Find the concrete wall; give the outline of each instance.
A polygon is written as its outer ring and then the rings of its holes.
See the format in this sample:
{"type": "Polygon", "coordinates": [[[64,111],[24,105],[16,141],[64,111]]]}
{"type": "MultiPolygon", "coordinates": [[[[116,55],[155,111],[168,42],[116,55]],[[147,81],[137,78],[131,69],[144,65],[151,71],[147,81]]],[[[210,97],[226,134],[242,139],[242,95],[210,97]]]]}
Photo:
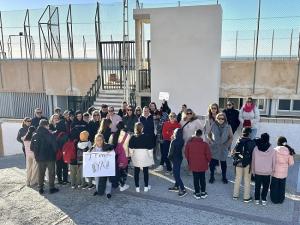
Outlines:
{"type": "Polygon", "coordinates": [[[250,95],[255,97],[268,99],[287,98],[289,99],[294,98],[300,98],[300,94],[296,94],[297,80],[297,73],[298,61],[294,60],[263,60],[257,62],[256,78],[255,85],[255,94],[253,95],[252,91],[254,79],[254,61],[222,61],[222,73],[220,91],[220,97],[246,97],[250,95]]]}
{"type": "Polygon", "coordinates": [[[213,102],[218,102],[219,95],[220,73],[221,63],[220,59],[221,51],[221,39],[222,9],[218,4],[214,6],[204,6],[182,7],[134,10],[134,18],[147,18],[150,14],[151,38],[151,96],[152,100],[158,102],[159,92],[170,92],[170,97],[169,104],[172,109],[179,109],[181,104],[185,103],[196,112],[204,115],[207,109],[207,105],[213,102]]]}
{"type": "Polygon", "coordinates": [[[71,62],[71,67],[72,73],[70,78],[69,62],[65,60],[61,61],[43,61],[44,81],[42,74],[42,66],[40,61],[28,61],[28,68],[26,60],[9,60],[1,62],[1,72],[3,83],[0,87],[0,92],[44,92],[48,95],[56,95],[67,96],[69,95],[84,96],[90,88],[97,76],[97,64],[96,60],[74,61],[71,62]]]}

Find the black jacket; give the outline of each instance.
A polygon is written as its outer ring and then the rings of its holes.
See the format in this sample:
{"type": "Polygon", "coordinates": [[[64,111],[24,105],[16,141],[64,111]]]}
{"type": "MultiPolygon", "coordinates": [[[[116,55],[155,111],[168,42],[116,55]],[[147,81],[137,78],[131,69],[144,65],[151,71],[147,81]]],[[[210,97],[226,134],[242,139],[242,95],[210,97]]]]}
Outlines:
{"type": "Polygon", "coordinates": [[[134,149],[150,149],[154,148],[152,141],[152,137],[151,135],[143,134],[138,136],[135,135],[130,138],[129,143],[129,148],[134,149]]]}
{"type": "Polygon", "coordinates": [[[172,162],[177,161],[181,161],[183,160],[182,151],[184,145],[183,134],[182,129],[178,129],[175,139],[171,141],[169,154],[168,157],[172,162]]]}
{"type": "Polygon", "coordinates": [[[138,121],[138,117],[135,115],[131,115],[133,116],[127,116],[123,117],[123,121],[125,126],[125,132],[129,132],[133,133],[134,131],[134,127],[135,123],[139,122],[138,121]]]}
{"type": "Polygon", "coordinates": [[[27,126],[23,127],[19,130],[17,137],[17,141],[21,143],[24,149],[24,144],[22,139],[21,138],[25,136],[27,134],[28,130],[29,127],[27,126]]]}
{"type": "Polygon", "coordinates": [[[243,137],[239,139],[234,149],[236,153],[233,156],[234,160],[236,160],[240,161],[243,167],[245,167],[249,165],[251,166],[252,158],[252,154],[254,149],[256,145],[255,141],[247,137],[243,137]]]}
{"type": "Polygon", "coordinates": [[[43,127],[38,127],[37,132],[33,135],[30,148],[34,151],[34,153],[36,161],[55,161],[56,159],[56,152],[58,148],[57,145],[55,136],[51,133],[50,132],[50,131],[43,127]]]}
{"type": "Polygon", "coordinates": [[[87,129],[89,133],[89,139],[92,143],[94,142],[94,138],[97,133],[100,126],[100,121],[93,121],[93,120],[89,122],[87,126],[87,129]]]}
{"type": "Polygon", "coordinates": [[[47,118],[42,116],[41,118],[35,117],[32,119],[32,121],[31,125],[35,127],[36,128],[38,128],[40,120],[42,119],[46,119],[47,121],[47,118]]]}
{"type": "Polygon", "coordinates": [[[140,122],[143,124],[144,128],[144,133],[150,135],[154,135],[154,120],[152,115],[148,116],[147,118],[143,116],[140,117],[140,122]]]}
{"type": "Polygon", "coordinates": [[[232,129],[233,135],[237,129],[238,128],[240,124],[239,117],[239,111],[235,109],[225,109],[223,112],[226,114],[227,120],[232,129]]]}
{"type": "Polygon", "coordinates": [[[82,131],[87,130],[87,123],[85,121],[81,120],[82,121],[74,120],[71,125],[71,132],[70,132],[72,136],[72,137],[76,137],[77,140],[79,140],[79,136],[82,131]]]}

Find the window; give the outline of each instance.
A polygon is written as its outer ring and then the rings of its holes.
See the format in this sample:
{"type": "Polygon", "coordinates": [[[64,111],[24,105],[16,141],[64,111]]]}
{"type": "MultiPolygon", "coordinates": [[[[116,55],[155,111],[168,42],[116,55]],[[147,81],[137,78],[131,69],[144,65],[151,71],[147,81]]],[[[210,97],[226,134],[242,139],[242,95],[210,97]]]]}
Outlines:
{"type": "Polygon", "coordinates": [[[293,100],[293,105],[292,110],[295,111],[300,111],[300,100],[293,100]]]}
{"type": "Polygon", "coordinates": [[[266,103],[265,99],[257,99],[256,101],[256,105],[257,105],[259,110],[264,111],[266,109],[265,105],[266,107],[266,103]]]}
{"type": "Polygon", "coordinates": [[[279,99],[278,111],[279,110],[281,110],[290,111],[291,105],[291,100],[287,99],[279,99]]]}

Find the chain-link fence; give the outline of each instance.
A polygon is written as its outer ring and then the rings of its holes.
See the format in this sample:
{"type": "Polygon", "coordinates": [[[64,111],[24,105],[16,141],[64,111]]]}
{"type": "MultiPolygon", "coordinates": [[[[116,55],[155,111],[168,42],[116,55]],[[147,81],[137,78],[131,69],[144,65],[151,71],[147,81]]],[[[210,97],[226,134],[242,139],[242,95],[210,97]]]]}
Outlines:
{"type": "MultiPolygon", "coordinates": [[[[198,5],[207,5],[220,4],[223,10],[222,54],[222,58],[239,59],[268,58],[299,58],[300,8],[300,0],[261,0],[260,15],[258,19],[259,0],[200,0],[190,1],[160,0],[156,1],[140,0],[140,7],[144,8],[167,7],[178,7],[198,5]]],[[[1,58],[14,59],[20,58],[43,59],[64,59],[70,58],[70,47],[75,58],[95,59],[97,55],[96,50],[96,44],[95,21],[97,6],[96,4],[71,5],[49,6],[49,8],[12,11],[1,11],[1,17],[0,30],[1,34],[0,41],[1,58]]],[[[121,41],[123,37],[123,4],[122,0],[117,0],[111,4],[107,1],[99,4],[100,12],[101,41],[121,41]]],[[[134,29],[133,10],[136,6],[136,0],[129,0],[129,40],[134,40],[134,29]]],[[[151,26],[146,25],[144,29],[145,41],[149,40],[151,26]]]]}

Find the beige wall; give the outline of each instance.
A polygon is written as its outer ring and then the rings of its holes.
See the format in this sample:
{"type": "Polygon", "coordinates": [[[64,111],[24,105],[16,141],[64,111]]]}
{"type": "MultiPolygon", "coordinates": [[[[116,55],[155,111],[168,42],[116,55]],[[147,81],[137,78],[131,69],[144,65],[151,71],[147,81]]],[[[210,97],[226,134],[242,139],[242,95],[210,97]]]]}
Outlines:
{"type": "Polygon", "coordinates": [[[45,92],[49,95],[60,95],[64,96],[69,95],[77,95],[75,96],[85,95],[90,88],[97,76],[97,64],[96,60],[75,61],[71,62],[72,77],[70,78],[69,62],[64,60],[62,61],[43,61],[44,81],[44,87],[43,89],[42,66],[41,61],[28,61],[28,71],[27,68],[27,64],[26,60],[10,60],[1,62],[1,71],[3,83],[3,89],[0,85],[0,92],[45,92]],[[72,91],[71,88],[71,80],[72,78],[72,91]],[[29,75],[29,82],[28,79],[28,73],[29,75]]]}
{"type": "Polygon", "coordinates": [[[255,97],[274,98],[299,98],[300,94],[296,95],[297,71],[298,62],[295,60],[265,60],[263,61],[258,61],[257,65],[255,87],[255,93],[252,95],[252,91],[254,79],[254,61],[223,61],[221,69],[222,71],[220,91],[220,97],[246,97],[250,95],[255,97]]]}

